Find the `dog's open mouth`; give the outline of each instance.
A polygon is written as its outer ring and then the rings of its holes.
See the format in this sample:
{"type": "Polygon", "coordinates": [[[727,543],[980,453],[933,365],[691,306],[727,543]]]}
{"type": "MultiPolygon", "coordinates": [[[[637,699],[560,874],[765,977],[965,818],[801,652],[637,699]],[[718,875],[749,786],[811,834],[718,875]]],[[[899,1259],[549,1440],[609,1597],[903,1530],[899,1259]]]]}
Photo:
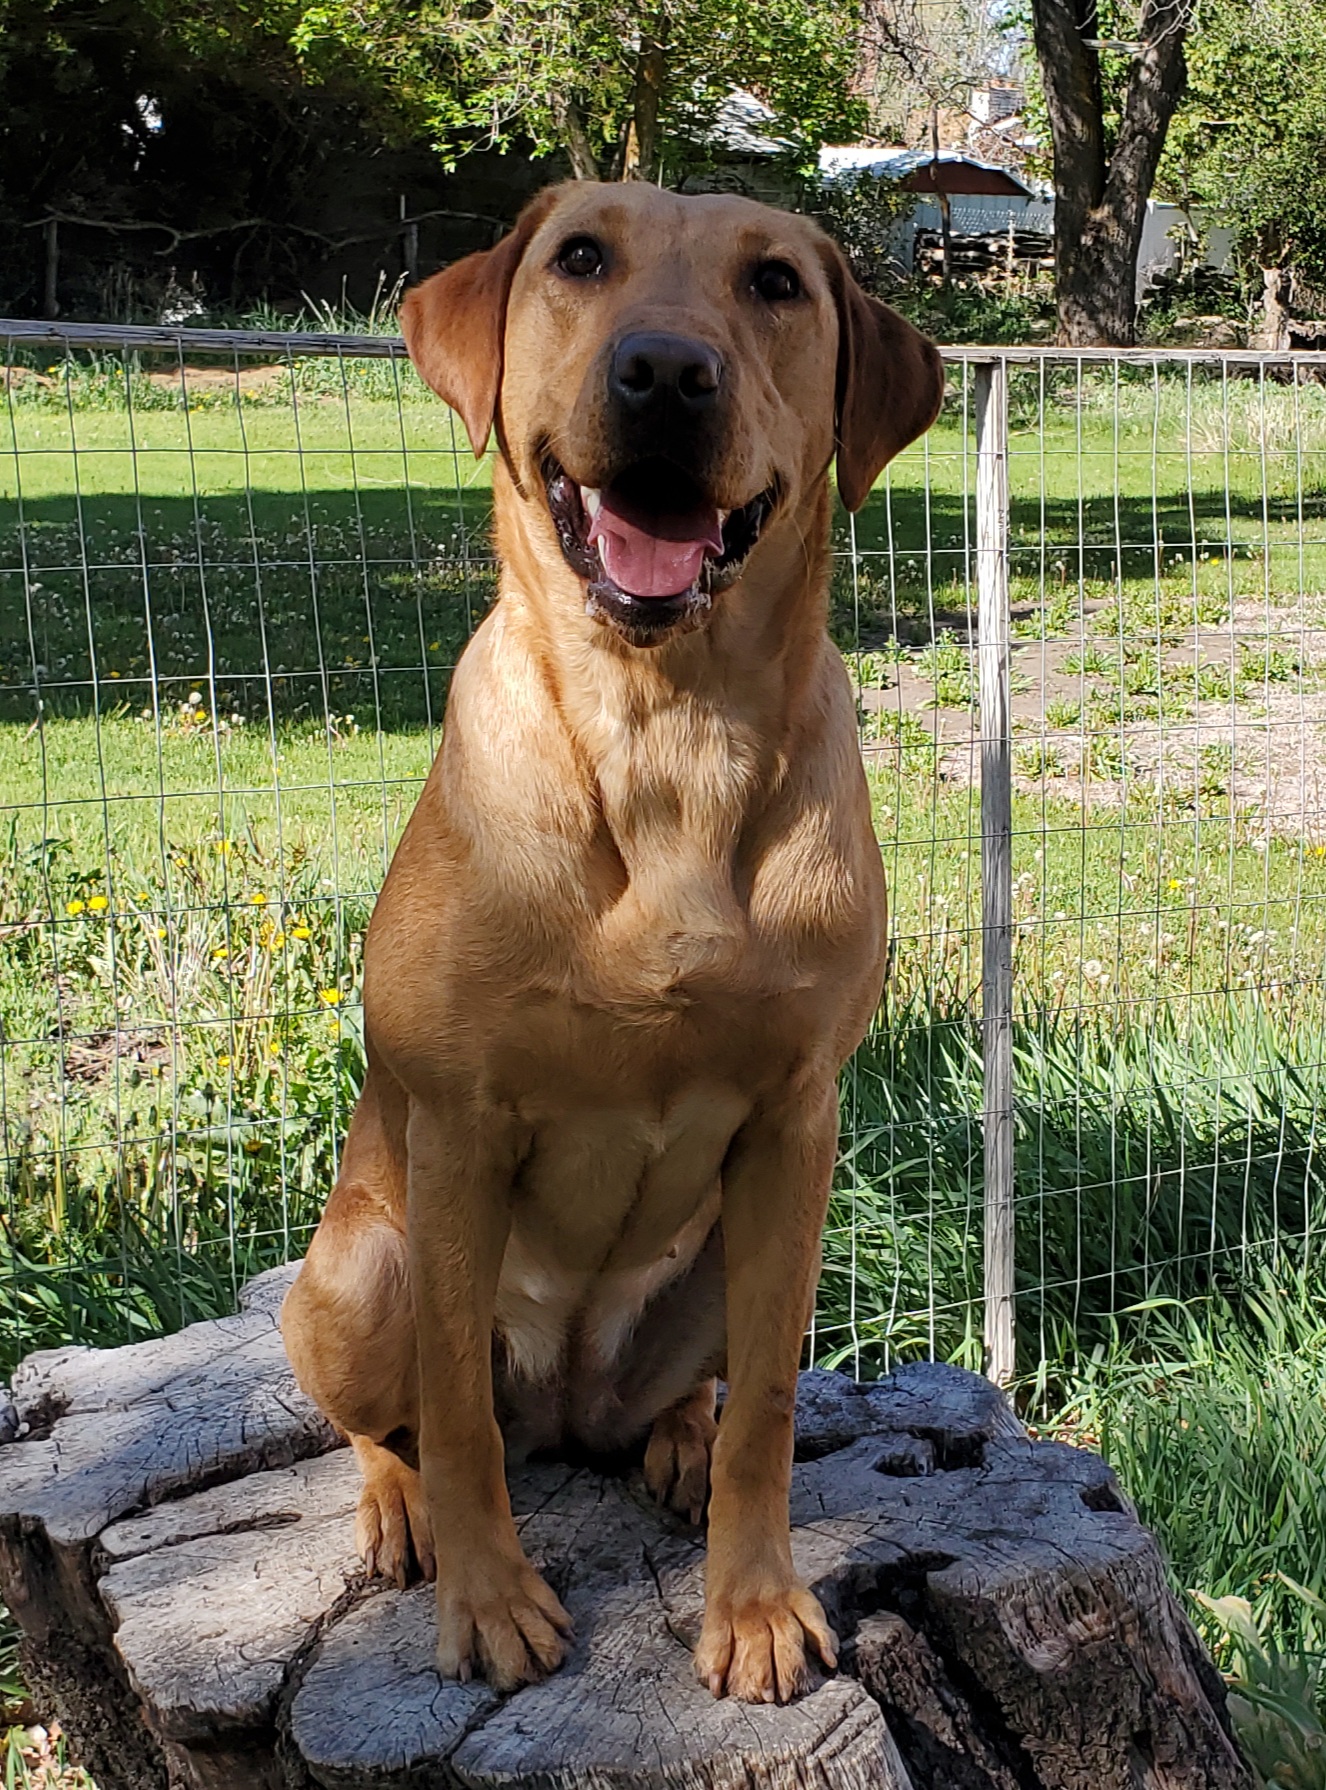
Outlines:
{"type": "Polygon", "coordinates": [[[589,605],[632,633],[655,637],[687,616],[694,620],[708,609],[710,597],[737,578],[773,506],[774,493],[768,489],[737,510],[719,509],[690,475],[665,459],[653,458],[640,461],[600,490],[578,485],[555,460],[545,465],[545,484],[550,511],[566,562],[589,583],[589,605]]]}

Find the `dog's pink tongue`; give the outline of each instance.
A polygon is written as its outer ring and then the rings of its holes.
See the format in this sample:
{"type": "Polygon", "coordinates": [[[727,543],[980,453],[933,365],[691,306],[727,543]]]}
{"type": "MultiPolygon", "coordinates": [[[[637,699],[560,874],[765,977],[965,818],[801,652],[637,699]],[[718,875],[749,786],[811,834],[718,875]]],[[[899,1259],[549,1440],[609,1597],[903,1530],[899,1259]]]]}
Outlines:
{"type": "Polygon", "coordinates": [[[652,519],[649,527],[642,526],[640,516],[627,516],[606,491],[589,530],[588,541],[598,547],[606,575],[624,592],[640,598],[661,598],[681,594],[690,588],[700,574],[706,550],[722,551],[722,527],[718,509],[700,509],[685,515],[652,519]]]}

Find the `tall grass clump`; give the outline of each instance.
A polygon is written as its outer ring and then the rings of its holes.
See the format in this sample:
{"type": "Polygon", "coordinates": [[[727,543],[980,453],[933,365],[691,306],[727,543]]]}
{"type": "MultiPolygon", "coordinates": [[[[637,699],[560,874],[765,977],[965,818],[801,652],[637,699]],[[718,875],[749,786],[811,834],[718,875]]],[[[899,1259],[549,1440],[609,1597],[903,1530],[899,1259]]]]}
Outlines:
{"type": "MultiPolygon", "coordinates": [[[[1258,1295],[1264,1266],[1274,1260],[1303,1275],[1313,1272],[1326,1211],[1326,1185],[1318,1137],[1317,1067],[1326,1059],[1326,1032],[1250,991],[1158,1010],[1148,1022],[1118,1026],[1062,1008],[1024,1012],[1014,1030],[1019,1356],[1041,1363],[1038,1398],[1054,1400],[1057,1380],[1102,1347],[1127,1353],[1153,1302],[1217,1298],[1236,1316],[1258,1295]]],[[[818,1341],[822,1359],[876,1373],[900,1356],[931,1352],[978,1365],[983,1084],[979,1019],[965,1009],[935,1006],[920,995],[869,1036],[844,1080],[843,1145],[826,1240],[818,1341]]]]}
{"type": "Polygon", "coordinates": [[[1156,1303],[1122,1323],[1080,1363],[1054,1424],[1063,1435],[1099,1445],[1146,1522],[1159,1535],[1177,1585],[1200,1598],[1197,1614],[1209,1637],[1229,1658],[1230,1634],[1212,1600],[1243,1598],[1262,1643],[1306,1654],[1326,1649],[1326,1559],[1321,1520],[1322,1488],[1326,1480],[1326,1300],[1320,1279],[1283,1266],[1265,1270],[1235,1303],[1220,1295],[1181,1304],[1156,1303]]]}

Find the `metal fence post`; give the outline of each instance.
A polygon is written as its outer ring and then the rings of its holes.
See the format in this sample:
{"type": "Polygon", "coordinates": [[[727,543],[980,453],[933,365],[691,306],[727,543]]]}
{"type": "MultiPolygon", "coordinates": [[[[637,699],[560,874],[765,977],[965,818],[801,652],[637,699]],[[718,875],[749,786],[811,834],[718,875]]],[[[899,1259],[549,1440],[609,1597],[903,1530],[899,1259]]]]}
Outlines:
{"type": "Polygon", "coordinates": [[[984,1072],[984,1370],[995,1384],[1008,1385],[1015,1370],[1015,1235],[1013,1157],[1011,767],[1009,624],[1007,364],[1002,357],[975,366],[975,412],[977,448],[976,507],[982,852],[982,1001],[984,1072]]]}

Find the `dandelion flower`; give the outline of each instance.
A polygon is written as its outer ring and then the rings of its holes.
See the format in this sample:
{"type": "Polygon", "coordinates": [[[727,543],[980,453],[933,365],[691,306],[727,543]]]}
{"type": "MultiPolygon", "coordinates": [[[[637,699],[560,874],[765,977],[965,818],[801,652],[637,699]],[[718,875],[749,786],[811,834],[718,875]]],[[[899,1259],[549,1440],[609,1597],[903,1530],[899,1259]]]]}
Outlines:
{"type": "Polygon", "coordinates": [[[87,903],[88,909],[93,912],[104,912],[110,904],[107,896],[98,894],[90,897],[87,903]]]}
{"type": "Polygon", "coordinates": [[[256,891],[249,898],[251,904],[257,906],[261,906],[266,904],[267,898],[264,892],[260,891],[256,891]]]}
{"type": "Polygon", "coordinates": [[[72,899],[66,903],[66,912],[71,916],[75,916],[83,912],[86,904],[80,899],[72,899]]]}
{"type": "Polygon", "coordinates": [[[343,998],[342,993],[339,989],[332,988],[318,990],[320,1000],[329,1007],[336,1007],[341,1003],[343,998]]]}
{"type": "Polygon", "coordinates": [[[231,1060],[228,1055],[222,1055],[217,1058],[217,1067],[223,1069],[230,1067],[231,1060]]]}
{"type": "Polygon", "coordinates": [[[296,925],[290,929],[290,936],[299,940],[307,940],[311,938],[312,934],[311,929],[306,925],[296,925]]]}
{"type": "Polygon", "coordinates": [[[1172,890],[1177,890],[1181,889],[1183,885],[1180,879],[1174,878],[1170,878],[1168,887],[1172,890]]]}
{"type": "Polygon", "coordinates": [[[283,932],[278,931],[273,934],[268,944],[268,948],[274,951],[281,950],[284,946],[286,942],[286,938],[283,932]]]}
{"type": "Polygon", "coordinates": [[[281,1051],[281,1045],[275,1040],[270,1040],[268,1046],[269,1053],[273,1056],[279,1056],[281,1051]]]}
{"type": "Polygon", "coordinates": [[[165,939],[167,936],[167,930],[163,927],[158,927],[156,930],[156,936],[160,939],[165,939]]]}
{"type": "Polygon", "coordinates": [[[219,947],[212,953],[213,961],[225,960],[230,955],[227,947],[219,947]]]}
{"type": "Polygon", "coordinates": [[[1098,960],[1093,959],[1085,962],[1082,967],[1084,976],[1089,980],[1095,980],[1101,978],[1103,971],[1103,964],[1098,960]]]}

